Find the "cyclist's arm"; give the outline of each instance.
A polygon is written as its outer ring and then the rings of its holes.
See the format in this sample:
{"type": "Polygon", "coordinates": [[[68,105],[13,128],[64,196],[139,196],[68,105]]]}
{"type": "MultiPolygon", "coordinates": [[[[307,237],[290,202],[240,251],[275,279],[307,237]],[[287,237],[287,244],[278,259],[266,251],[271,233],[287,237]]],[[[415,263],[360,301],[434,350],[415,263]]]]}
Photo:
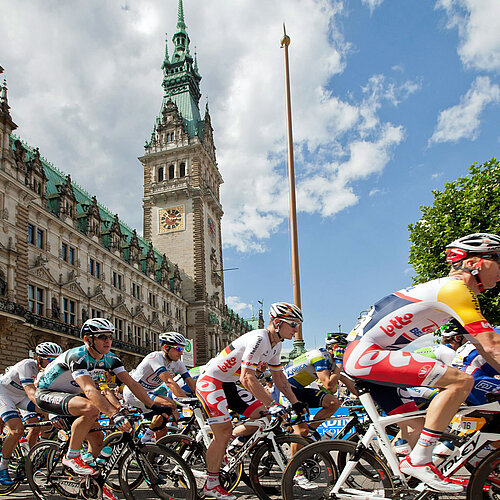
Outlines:
{"type": "Polygon", "coordinates": [[[275,402],[264,388],[260,382],[257,378],[255,370],[244,367],[242,367],[240,377],[240,381],[244,388],[246,389],[254,396],[258,399],[267,407],[271,406],[275,402]]]}
{"type": "Polygon", "coordinates": [[[170,372],[166,371],[159,375],[159,377],[171,391],[175,396],[180,397],[187,397],[187,395],[184,390],[181,389],[179,385],[175,381],[170,372]]]}
{"type": "Polygon", "coordinates": [[[151,408],[154,403],[153,402],[142,385],[138,382],[133,379],[127,371],[122,371],[116,375],[119,380],[128,387],[133,394],[148,408],[151,408]]]}
{"type": "Polygon", "coordinates": [[[189,377],[185,379],[185,381],[188,386],[191,390],[194,395],[196,391],[196,383],[194,379],[190,376],[189,377]]]}
{"type": "Polygon", "coordinates": [[[81,388],[86,398],[92,403],[103,413],[109,417],[112,417],[117,411],[115,407],[109,403],[109,401],[102,395],[100,391],[96,388],[95,383],[92,378],[88,375],[78,375],[75,380],[81,388]]]}
{"type": "Polygon", "coordinates": [[[288,380],[282,370],[272,370],[272,376],[275,384],[279,391],[288,399],[291,404],[298,402],[298,400],[292,390],[288,380]]]}
{"type": "Polygon", "coordinates": [[[36,388],[34,384],[32,383],[33,384],[28,384],[23,386],[24,389],[29,399],[35,404],[36,404],[35,395],[36,388]]]}
{"type": "MultiPolygon", "coordinates": [[[[498,372],[500,372],[500,335],[491,329],[480,332],[474,335],[474,339],[473,342],[479,354],[498,372]]],[[[464,326],[467,330],[467,325],[464,326]]]]}
{"type": "Polygon", "coordinates": [[[339,379],[339,368],[335,365],[334,371],[326,370],[322,370],[316,371],[316,374],[323,387],[332,393],[335,393],[339,379]]]}

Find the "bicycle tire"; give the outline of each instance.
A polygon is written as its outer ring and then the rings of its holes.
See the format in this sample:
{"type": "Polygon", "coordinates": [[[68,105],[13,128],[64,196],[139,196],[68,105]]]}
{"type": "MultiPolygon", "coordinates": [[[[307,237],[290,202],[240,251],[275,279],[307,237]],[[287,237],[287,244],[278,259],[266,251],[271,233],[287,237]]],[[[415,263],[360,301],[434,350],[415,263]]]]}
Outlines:
{"type": "MultiPolygon", "coordinates": [[[[107,487],[116,492],[121,492],[120,480],[119,478],[120,474],[119,463],[117,463],[116,467],[112,470],[106,479],[105,483],[107,487]]],[[[105,437],[103,444],[103,448],[107,446],[114,447],[115,441],[120,442],[123,433],[120,431],[115,431],[105,437]]],[[[135,489],[143,482],[143,478],[139,473],[136,478],[129,486],[130,489],[135,489]]]]}
{"type": "Polygon", "coordinates": [[[15,484],[8,486],[0,484],[0,496],[6,496],[14,492],[25,478],[24,469],[24,458],[21,453],[19,449],[19,445],[17,445],[12,454],[11,458],[9,462],[9,474],[15,484]]]}
{"type": "MultiPolygon", "coordinates": [[[[274,456],[272,454],[273,449],[270,442],[264,442],[255,449],[250,461],[249,472],[251,486],[257,496],[261,500],[269,500],[283,497],[281,496],[281,482],[284,471],[279,467],[274,456]]],[[[275,439],[286,466],[291,458],[291,444],[293,443],[306,446],[312,442],[312,440],[295,434],[283,434],[275,436],[275,439]]]]}
{"type": "Polygon", "coordinates": [[[81,489],[81,484],[86,481],[84,476],[77,476],[66,468],[61,462],[62,448],[60,444],[54,441],[42,441],[34,445],[28,456],[26,462],[26,474],[29,485],[35,497],[41,500],[47,500],[65,498],[76,498],[81,489]]]}
{"type": "Polygon", "coordinates": [[[196,481],[187,463],[174,451],[164,446],[156,444],[144,444],[137,450],[129,450],[119,461],[120,479],[120,489],[127,500],[137,500],[148,499],[152,497],[152,491],[159,498],[165,500],[196,500],[197,494],[196,481]],[[147,476],[136,489],[131,489],[129,484],[137,473],[142,474],[142,470],[135,461],[139,461],[147,476]],[[155,479],[160,479],[162,483],[157,483],[155,479]],[[152,478],[152,484],[148,478],[152,478]]]}
{"type": "Polygon", "coordinates": [[[470,478],[466,493],[467,500],[498,499],[500,498],[500,450],[496,450],[486,457],[478,466],[470,478]]]}
{"type": "Polygon", "coordinates": [[[201,491],[206,481],[206,449],[202,444],[196,441],[191,436],[180,434],[170,434],[172,435],[167,435],[158,440],[157,444],[165,446],[174,451],[186,461],[192,471],[196,481],[198,491],[201,491]]]}
{"type": "MultiPolygon", "coordinates": [[[[328,498],[338,478],[337,459],[339,453],[344,453],[352,457],[356,451],[356,445],[351,442],[343,440],[332,440],[313,443],[298,452],[288,464],[283,475],[282,486],[283,499],[288,500],[328,498]],[[307,489],[296,481],[300,475],[304,476],[311,488],[307,489]]],[[[358,464],[347,478],[340,492],[356,489],[366,498],[375,492],[385,497],[391,497],[394,493],[394,485],[391,471],[383,461],[369,450],[363,450],[358,460],[358,464]],[[359,474],[359,466],[364,471],[371,470],[371,477],[367,477],[365,473],[359,474]]]]}
{"type": "MultiPolygon", "coordinates": [[[[206,450],[203,444],[198,442],[190,436],[181,434],[172,434],[161,438],[157,443],[168,447],[172,449],[182,457],[188,464],[192,471],[196,481],[198,490],[201,491],[206,481],[206,450]]],[[[230,475],[221,469],[220,475],[220,482],[224,489],[229,492],[233,491],[238,485],[241,479],[243,472],[243,463],[240,463],[230,475]]]]}

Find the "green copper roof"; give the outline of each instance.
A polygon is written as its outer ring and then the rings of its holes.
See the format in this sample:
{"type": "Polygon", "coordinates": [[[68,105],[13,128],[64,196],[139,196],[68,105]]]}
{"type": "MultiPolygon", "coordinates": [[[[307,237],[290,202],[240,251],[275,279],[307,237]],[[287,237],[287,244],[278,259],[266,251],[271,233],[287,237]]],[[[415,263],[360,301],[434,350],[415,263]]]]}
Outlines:
{"type": "Polygon", "coordinates": [[[157,119],[157,124],[161,119],[163,109],[169,99],[175,103],[183,119],[189,137],[201,136],[203,125],[199,108],[199,101],[201,96],[200,87],[201,76],[198,71],[197,60],[191,56],[189,48],[190,40],[186,30],[182,0],[179,0],[178,9],[177,30],[172,38],[174,49],[172,56],[168,56],[168,40],[166,40],[165,56],[162,65],[164,94],[160,113],[157,119]]]}
{"type": "MultiPolygon", "coordinates": [[[[47,180],[46,188],[47,206],[48,210],[55,214],[57,213],[55,207],[51,202],[51,195],[58,194],[57,185],[65,184],[67,176],[46,159],[42,157],[40,157],[47,180]]],[[[99,214],[102,220],[101,230],[103,234],[101,239],[103,246],[109,249],[110,243],[109,235],[106,234],[115,218],[114,214],[102,204],[98,203],[99,214]]],[[[92,205],[92,196],[75,182],[71,181],[71,185],[77,202],[77,216],[85,214],[84,205],[92,205]]],[[[129,253],[127,246],[133,235],[134,230],[122,221],[118,220],[121,232],[124,236],[123,253],[124,260],[128,260],[129,253]]],[[[137,234],[137,238],[140,246],[142,255],[141,264],[143,272],[147,271],[145,259],[149,248],[149,244],[144,238],[137,234]]],[[[34,149],[15,135],[11,134],[12,149],[15,150],[14,140],[19,139],[28,152],[26,160],[34,157],[34,149]]],[[[157,268],[162,264],[162,254],[153,248],[157,268]]],[[[84,233],[83,229],[77,222],[76,226],[78,230],[84,233]]],[[[157,270],[157,281],[159,281],[159,274],[157,270]]],[[[170,289],[173,290],[172,284],[170,289]]]]}

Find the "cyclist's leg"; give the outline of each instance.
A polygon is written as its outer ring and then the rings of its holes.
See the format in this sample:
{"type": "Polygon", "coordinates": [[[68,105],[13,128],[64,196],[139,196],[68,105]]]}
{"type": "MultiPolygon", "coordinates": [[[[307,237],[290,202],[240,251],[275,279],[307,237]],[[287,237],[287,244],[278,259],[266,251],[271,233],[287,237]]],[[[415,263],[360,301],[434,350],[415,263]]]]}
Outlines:
{"type": "MultiPolygon", "coordinates": [[[[4,438],[2,446],[2,456],[0,460],[0,471],[8,470],[8,464],[19,439],[23,436],[24,428],[17,407],[20,402],[24,400],[25,396],[20,396],[12,394],[8,391],[0,391],[0,417],[9,431],[8,435],[4,438]]],[[[8,482],[8,477],[5,478],[8,482]]]]}
{"type": "MultiPolygon", "coordinates": [[[[231,410],[250,419],[256,419],[261,417],[263,412],[267,411],[263,404],[248,391],[239,385],[233,384],[223,384],[225,392],[227,396],[228,405],[231,410]]],[[[257,430],[257,426],[252,426],[245,424],[241,424],[233,429],[233,436],[236,437],[249,436],[257,430]]]]}

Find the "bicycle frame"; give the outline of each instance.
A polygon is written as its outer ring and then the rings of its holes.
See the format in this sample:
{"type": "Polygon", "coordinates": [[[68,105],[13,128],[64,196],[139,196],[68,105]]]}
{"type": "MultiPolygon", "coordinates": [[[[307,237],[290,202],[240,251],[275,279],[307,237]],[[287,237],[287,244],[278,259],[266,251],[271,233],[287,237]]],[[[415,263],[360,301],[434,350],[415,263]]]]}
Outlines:
{"type": "MultiPolygon", "coordinates": [[[[377,439],[380,449],[388,464],[394,476],[400,480],[404,487],[408,488],[406,477],[399,471],[399,461],[392,447],[386,431],[387,426],[394,423],[400,423],[418,417],[425,417],[426,409],[409,413],[386,416],[380,416],[369,392],[362,390],[359,396],[361,402],[372,422],[368,427],[367,431],[361,439],[360,443],[362,447],[367,448],[373,439],[377,439]]],[[[489,442],[500,439],[500,434],[485,433],[481,436],[480,432],[475,432],[463,445],[458,448],[438,467],[444,475],[449,475],[463,466],[467,459],[474,455],[489,442]]],[[[338,495],[343,484],[357,465],[357,457],[352,457],[346,464],[345,468],[340,474],[330,493],[338,495]]],[[[483,411],[500,411],[500,405],[497,401],[484,405],[460,409],[458,414],[467,414],[479,409],[483,411]]],[[[359,495],[340,494],[340,498],[360,498],[360,494],[364,499],[375,498],[379,500],[384,500],[381,496],[373,497],[367,496],[365,491],[360,490],[359,495]]]]}

